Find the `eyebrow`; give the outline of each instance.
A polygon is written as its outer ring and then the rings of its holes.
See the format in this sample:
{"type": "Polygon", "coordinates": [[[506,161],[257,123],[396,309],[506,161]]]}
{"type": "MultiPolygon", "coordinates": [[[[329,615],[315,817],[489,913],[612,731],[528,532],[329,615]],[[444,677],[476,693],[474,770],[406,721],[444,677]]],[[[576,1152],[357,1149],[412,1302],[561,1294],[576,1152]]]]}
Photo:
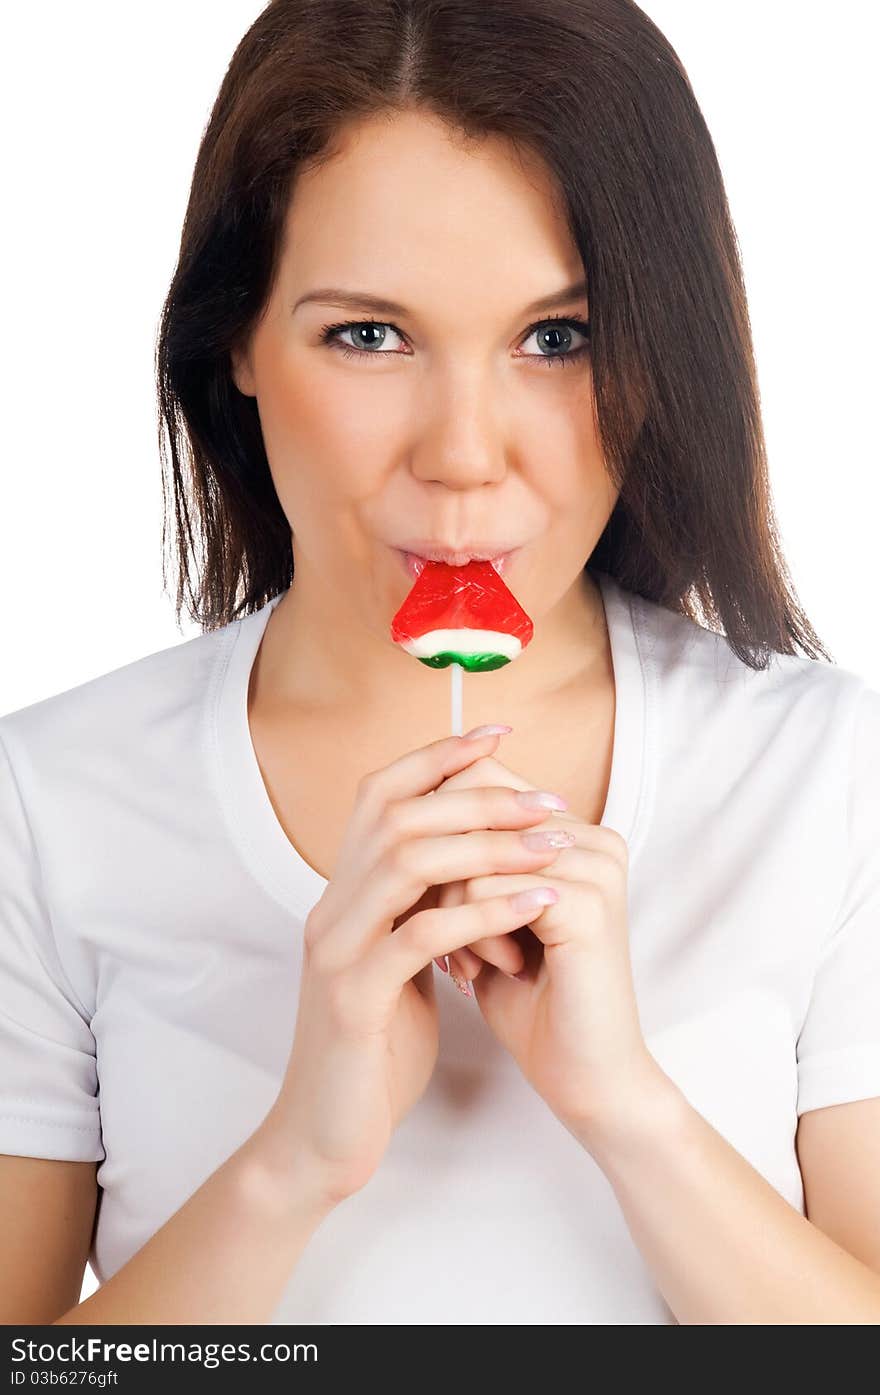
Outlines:
{"type": "MultiPolygon", "coordinates": [[[[411,316],[412,312],[400,303],[365,292],[360,292],[334,287],[323,287],[310,292],[299,298],[293,307],[293,313],[302,305],[314,302],[355,310],[363,309],[379,314],[403,317],[411,316]]],[[[582,280],[523,307],[521,314],[526,315],[561,306],[587,294],[587,282],[582,280]]]]}

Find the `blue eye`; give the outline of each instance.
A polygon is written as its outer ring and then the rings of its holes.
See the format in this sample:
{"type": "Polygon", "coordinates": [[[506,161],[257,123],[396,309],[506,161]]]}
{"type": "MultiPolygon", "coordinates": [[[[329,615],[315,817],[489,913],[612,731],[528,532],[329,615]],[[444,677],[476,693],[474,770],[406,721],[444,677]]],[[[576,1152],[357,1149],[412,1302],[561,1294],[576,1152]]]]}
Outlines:
{"type": "MultiPolygon", "coordinates": [[[[548,347],[562,352],[526,354],[522,357],[534,359],[549,366],[557,363],[562,366],[581,360],[589,353],[590,322],[574,318],[554,315],[537,322],[526,331],[525,339],[537,333],[563,343],[552,343],[548,347]],[[573,330],[588,342],[574,348],[565,347],[571,336],[565,332],[573,330]]],[[[363,321],[348,321],[322,326],[321,342],[351,358],[388,357],[389,353],[381,351],[389,330],[403,340],[403,335],[393,324],[367,320],[363,321]],[[378,343],[373,342],[366,347],[352,347],[343,343],[339,336],[350,331],[365,331],[372,333],[381,332],[378,343]]]]}
{"type": "Polygon", "coordinates": [[[328,343],[346,353],[350,357],[361,357],[378,356],[373,352],[382,345],[387,337],[385,333],[386,329],[390,329],[401,337],[399,332],[393,326],[373,321],[350,321],[332,325],[325,325],[322,330],[322,343],[328,343]],[[362,348],[352,349],[342,344],[338,337],[342,333],[350,330],[359,331],[364,330],[373,332],[382,331],[378,343],[373,342],[362,348]]]}
{"type": "MultiPolygon", "coordinates": [[[[536,333],[539,338],[548,336],[557,341],[561,338],[563,351],[550,354],[529,355],[550,364],[557,362],[563,365],[582,358],[589,350],[590,322],[557,316],[552,316],[529,329],[527,338],[536,333]],[[573,348],[566,348],[565,343],[572,329],[588,342],[583,345],[573,348]]],[[[560,346],[558,342],[549,346],[557,350],[560,346]]]]}

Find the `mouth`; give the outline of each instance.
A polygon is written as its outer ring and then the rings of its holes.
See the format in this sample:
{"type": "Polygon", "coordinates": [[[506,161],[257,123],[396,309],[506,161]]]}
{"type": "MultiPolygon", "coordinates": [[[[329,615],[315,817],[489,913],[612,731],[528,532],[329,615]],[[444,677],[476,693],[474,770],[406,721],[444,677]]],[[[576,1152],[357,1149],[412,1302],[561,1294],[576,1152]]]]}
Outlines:
{"type": "Polygon", "coordinates": [[[484,553],[478,556],[470,553],[456,553],[438,548],[431,548],[429,556],[394,548],[401,560],[403,567],[412,579],[418,578],[428,561],[436,561],[459,567],[467,565],[470,561],[488,561],[499,575],[503,575],[508,563],[520,550],[519,546],[506,551],[488,555],[484,553]]]}

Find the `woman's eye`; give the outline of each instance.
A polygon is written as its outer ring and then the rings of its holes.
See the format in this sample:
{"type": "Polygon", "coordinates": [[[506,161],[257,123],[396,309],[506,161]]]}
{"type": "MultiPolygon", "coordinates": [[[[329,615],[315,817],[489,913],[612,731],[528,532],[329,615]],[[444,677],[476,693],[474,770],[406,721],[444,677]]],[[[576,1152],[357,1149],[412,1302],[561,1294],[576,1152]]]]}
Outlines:
{"type": "Polygon", "coordinates": [[[534,350],[528,351],[527,356],[539,358],[551,364],[557,362],[563,365],[579,359],[588,351],[590,326],[588,322],[555,317],[536,326],[530,331],[523,345],[534,339],[537,345],[534,350]],[[579,345],[578,336],[583,341],[579,345]]]}
{"type": "Polygon", "coordinates": [[[322,332],[322,342],[332,344],[352,356],[381,354],[386,343],[388,331],[401,338],[398,331],[389,324],[370,321],[363,321],[324,326],[322,332]],[[351,333],[353,337],[354,349],[350,345],[346,345],[339,337],[343,333],[351,333]]]}
{"type": "MultiPolygon", "coordinates": [[[[562,366],[580,359],[589,351],[589,322],[554,315],[530,328],[523,343],[535,338],[537,347],[532,351],[520,350],[520,356],[551,365],[557,362],[562,366]],[[577,343],[578,336],[583,340],[582,344],[577,343]]],[[[391,324],[371,321],[341,323],[322,326],[321,342],[330,345],[350,358],[382,357],[400,351],[386,348],[389,333],[402,340],[400,332],[391,324]],[[350,334],[353,338],[347,343],[340,338],[344,334],[350,334]]]]}

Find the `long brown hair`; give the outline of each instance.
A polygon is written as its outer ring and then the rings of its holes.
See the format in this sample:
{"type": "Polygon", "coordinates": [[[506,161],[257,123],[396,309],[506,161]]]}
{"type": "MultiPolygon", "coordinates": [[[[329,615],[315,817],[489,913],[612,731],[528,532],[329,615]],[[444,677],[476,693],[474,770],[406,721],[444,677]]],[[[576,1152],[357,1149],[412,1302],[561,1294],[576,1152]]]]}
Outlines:
{"type": "Polygon", "coordinates": [[[394,111],[423,109],[465,137],[501,136],[538,155],[555,178],[589,287],[591,360],[597,432],[619,499],[587,565],[611,573],[623,587],[717,630],[750,668],[765,669],[773,652],[831,660],[799,605],[779,544],[773,513],[743,272],[715,148],[681,62],[663,34],[632,0],[272,0],[239,42],[221,85],[196,160],[177,264],[161,317],[156,358],[166,546],[169,519],[165,436],[170,454],[176,530],[177,620],[186,599],[190,616],[208,631],[251,612],[291,585],[294,573],[291,533],[271,480],[255,399],[239,392],[231,377],[230,350],[246,341],[273,290],[287,210],[298,172],[328,159],[344,123],[394,111]]]}

